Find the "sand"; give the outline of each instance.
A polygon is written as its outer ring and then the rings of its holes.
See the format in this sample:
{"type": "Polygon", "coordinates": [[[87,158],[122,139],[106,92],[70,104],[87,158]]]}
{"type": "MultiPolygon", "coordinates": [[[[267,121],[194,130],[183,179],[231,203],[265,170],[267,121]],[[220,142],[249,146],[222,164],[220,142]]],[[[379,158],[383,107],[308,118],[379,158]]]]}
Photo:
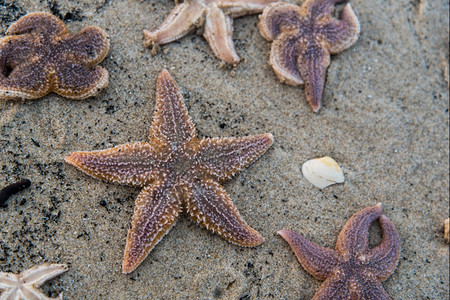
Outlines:
{"type": "MultiPolygon", "coordinates": [[[[268,63],[270,45],[259,33],[256,16],[242,17],[234,21],[234,41],[242,62],[235,68],[222,67],[198,31],[162,48],[156,56],[143,47],[142,29],[155,29],[175,5],[173,0],[71,1],[0,1],[1,33],[3,37],[8,26],[26,13],[40,11],[51,12],[65,20],[70,30],[76,32],[89,25],[101,26],[111,37],[111,54],[100,64],[110,71],[110,84],[99,96],[81,101],[68,100],[51,93],[38,101],[0,101],[0,188],[26,177],[32,181],[31,187],[11,197],[6,207],[0,208],[0,271],[16,273],[45,262],[69,264],[70,270],[40,288],[46,295],[55,296],[62,291],[66,299],[299,299],[311,299],[321,283],[301,267],[288,245],[276,232],[283,228],[294,230],[320,245],[333,248],[340,230],[351,215],[363,208],[381,202],[386,216],[395,224],[402,242],[400,261],[395,273],[382,285],[394,299],[445,299],[449,297],[449,246],[444,242],[442,226],[449,213],[449,11],[449,0],[393,1],[351,1],[361,24],[361,36],[353,47],[333,57],[328,72],[321,111],[315,115],[307,104],[303,88],[282,85],[268,63]],[[102,149],[133,141],[147,141],[155,100],[156,77],[163,67],[168,69],[178,83],[200,137],[239,136],[271,132],[276,140],[272,148],[254,164],[224,185],[244,219],[265,237],[265,243],[255,248],[244,248],[234,245],[198,226],[185,215],[131,275],[121,275],[121,261],[138,189],[106,183],[86,176],[62,160],[71,151],[102,149]],[[306,160],[326,155],[333,157],[344,171],[346,182],[319,190],[303,178],[301,167],[306,160]]],[[[381,240],[378,222],[371,227],[370,243],[373,247],[381,240]]]]}

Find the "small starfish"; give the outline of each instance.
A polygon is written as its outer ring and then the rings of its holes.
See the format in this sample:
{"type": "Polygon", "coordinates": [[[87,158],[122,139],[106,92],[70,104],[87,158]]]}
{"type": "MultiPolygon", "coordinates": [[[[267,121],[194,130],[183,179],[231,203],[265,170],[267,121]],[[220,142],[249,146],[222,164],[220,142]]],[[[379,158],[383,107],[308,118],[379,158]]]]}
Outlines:
{"type": "Polygon", "coordinates": [[[233,65],[237,65],[240,59],[235,50],[232,38],[233,27],[232,26],[233,18],[262,12],[268,4],[280,0],[185,0],[178,3],[169,15],[159,27],[154,31],[150,31],[144,30],[145,46],[154,46],[169,43],[184,36],[194,29],[204,25],[204,31],[203,35],[216,56],[227,63],[233,65]]]}
{"type": "Polygon", "coordinates": [[[0,298],[1,300],[12,299],[18,300],[23,299],[40,299],[44,300],[49,299],[62,299],[62,293],[56,298],[51,298],[47,297],[36,289],[45,282],[67,271],[68,267],[63,264],[43,264],[22,272],[18,275],[11,273],[0,272],[0,288],[3,292],[0,298]]]}
{"type": "Polygon", "coordinates": [[[0,39],[0,99],[36,99],[44,96],[50,92],[54,92],[62,96],[73,99],[84,99],[95,95],[109,84],[109,75],[106,69],[96,65],[105,58],[109,50],[109,37],[103,30],[95,26],[86,27],[79,34],[72,34],[61,20],[48,13],[39,12],[26,15],[10,26],[7,31],[8,36],[0,39]]]}
{"type": "Polygon", "coordinates": [[[220,183],[228,179],[261,156],[273,143],[272,134],[264,134],[239,138],[212,138],[198,139],[192,122],[185,107],[182,96],[173,78],[164,69],[158,77],[156,106],[150,133],[150,143],[139,142],[121,145],[110,149],[88,152],[75,152],[66,157],[65,161],[91,176],[111,182],[143,187],[136,201],[132,224],[128,234],[123,263],[123,273],[130,273],[142,262],[151,250],[173,226],[180,213],[184,211],[196,222],[233,243],[243,246],[257,246],[264,241],[263,237],[242,219],[233,203],[220,183]]]}
{"type": "Polygon", "coordinates": [[[312,299],[391,299],[382,287],[381,282],[387,279],[394,271],[399,261],[400,249],[400,243],[398,234],[394,226],[388,218],[382,214],[381,203],[371,207],[366,208],[355,214],[348,220],[339,235],[335,250],[316,245],[297,233],[287,230],[282,230],[278,232],[290,245],[299,261],[306,270],[315,277],[325,281],[312,299]],[[368,249],[369,227],[372,222],[379,218],[383,234],[383,241],[373,249],[368,249]]]}
{"type": "Polygon", "coordinates": [[[346,49],[355,43],[359,35],[360,29],[359,22],[349,3],[343,9],[338,20],[333,18],[331,14],[335,4],[344,2],[347,0],[307,0],[301,7],[285,3],[276,3],[268,5],[260,17],[259,29],[264,38],[273,42],[271,50],[270,63],[278,77],[281,81],[294,86],[305,84],[305,91],[308,100],[315,113],[320,109],[321,101],[325,79],[326,70],[330,63],[330,54],[336,54],[346,49]]]}

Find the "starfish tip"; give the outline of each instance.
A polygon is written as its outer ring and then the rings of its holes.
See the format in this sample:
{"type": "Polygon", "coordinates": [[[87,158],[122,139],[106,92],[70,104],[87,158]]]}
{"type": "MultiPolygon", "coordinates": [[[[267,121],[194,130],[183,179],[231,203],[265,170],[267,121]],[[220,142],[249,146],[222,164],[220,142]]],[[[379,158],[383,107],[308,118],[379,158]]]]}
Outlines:
{"type": "Polygon", "coordinates": [[[122,274],[129,274],[135,270],[139,264],[140,262],[138,264],[134,263],[130,260],[125,257],[122,263],[122,274]]]}
{"type": "Polygon", "coordinates": [[[147,30],[143,30],[143,33],[144,37],[146,40],[151,38],[151,31],[147,30]]]}
{"type": "Polygon", "coordinates": [[[143,30],[144,40],[144,47],[150,47],[158,45],[158,44],[156,41],[156,37],[153,33],[153,32],[147,30],[143,30]]]}
{"type": "Polygon", "coordinates": [[[245,247],[256,247],[264,243],[265,241],[264,237],[262,237],[258,232],[258,236],[254,237],[254,241],[253,239],[252,242],[247,245],[242,245],[245,247]]]}
{"type": "Polygon", "coordinates": [[[315,105],[311,105],[311,106],[313,110],[313,112],[317,113],[320,109],[321,105],[319,104],[321,103],[315,105]]]}
{"type": "Polygon", "coordinates": [[[281,237],[285,239],[289,236],[291,232],[290,230],[283,229],[278,231],[277,230],[277,234],[281,236],[281,237]]]}
{"type": "Polygon", "coordinates": [[[384,215],[381,215],[379,218],[380,222],[385,222],[390,221],[388,217],[384,215]]]}
{"type": "Polygon", "coordinates": [[[165,82],[173,82],[174,85],[176,85],[176,83],[172,76],[171,75],[168,71],[169,70],[163,69],[159,74],[157,80],[158,85],[164,84],[162,83],[165,82]]]}
{"type": "Polygon", "coordinates": [[[265,242],[265,238],[258,233],[259,236],[255,243],[255,246],[258,246],[265,242]]]}
{"type": "Polygon", "coordinates": [[[65,162],[70,164],[72,165],[76,165],[76,164],[78,160],[78,156],[75,151],[74,153],[72,153],[65,157],[64,160],[65,162]]]}

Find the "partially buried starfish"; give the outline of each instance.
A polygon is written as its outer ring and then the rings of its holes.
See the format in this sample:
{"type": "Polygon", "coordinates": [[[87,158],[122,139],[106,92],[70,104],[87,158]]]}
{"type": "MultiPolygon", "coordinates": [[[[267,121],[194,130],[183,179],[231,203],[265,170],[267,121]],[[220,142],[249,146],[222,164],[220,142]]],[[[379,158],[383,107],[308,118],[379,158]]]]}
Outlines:
{"type": "Polygon", "coordinates": [[[334,19],[331,14],[335,4],[345,2],[347,0],[306,0],[301,7],[292,4],[282,3],[275,3],[267,6],[260,18],[259,28],[263,37],[269,41],[273,41],[270,57],[270,63],[281,81],[294,86],[305,84],[306,97],[315,113],[320,109],[322,96],[325,80],[326,70],[330,63],[330,54],[336,54],[346,49],[355,43],[359,35],[360,29],[359,22],[350,4],[345,5],[338,19],[334,19]]]}
{"type": "Polygon", "coordinates": [[[400,249],[400,243],[398,234],[394,226],[388,218],[382,214],[381,203],[361,210],[349,219],[340,233],[335,250],[316,245],[297,233],[287,230],[282,230],[278,232],[290,245],[299,261],[306,270],[315,277],[325,281],[320,287],[313,299],[391,299],[382,287],[381,282],[387,279],[394,271],[399,261],[400,249]],[[369,228],[370,224],[379,218],[383,234],[382,242],[374,248],[368,249],[369,228]]]}
{"type": "Polygon", "coordinates": [[[80,33],[72,34],[61,20],[47,12],[29,13],[11,25],[7,31],[7,36],[0,39],[0,99],[36,99],[44,96],[50,92],[54,92],[62,96],[73,99],[84,99],[96,95],[99,91],[107,86],[109,81],[108,70],[96,65],[105,58],[109,50],[109,37],[103,30],[95,26],[85,27],[80,33]]]}
{"type": "Polygon", "coordinates": [[[210,138],[198,139],[196,135],[194,125],[189,117],[180,92],[173,78],[164,69],[158,77],[156,106],[150,133],[150,143],[140,142],[121,145],[110,149],[88,152],[75,152],[66,157],[65,161],[91,176],[111,182],[143,187],[136,201],[131,228],[128,233],[123,263],[123,273],[130,273],[142,262],[151,250],[173,226],[180,213],[184,211],[196,222],[233,243],[243,246],[257,246],[264,241],[263,237],[242,219],[233,203],[220,183],[228,179],[254,161],[273,144],[272,134],[264,134],[239,138],[210,138]]]}
{"type": "Polygon", "coordinates": [[[12,299],[16,300],[25,299],[40,299],[45,300],[58,299],[62,299],[62,293],[56,298],[47,297],[36,289],[46,281],[55,277],[67,271],[68,267],[62,264],[43,264],[22,272],[18,275],[11,273],[0,272],[0,290],[3,290],[0,299],[3,300],[12,299]]]}
{"type": "Polygon", "coordinates": [[[155,46],[169,43],[184,36],[194,29],[204,25],[204,30],[203,35],[214,53],[220,60],[232,65],[237,65],[240,59],[235,50],[232,38],[232,33],[233,29],[232,22],[234,18],[250,14],[260,13],[268,4],[280,0],[185,0],[178,3],[169,15],[159,27],[153,31],[144,30],[145,46],[155,46]]]}

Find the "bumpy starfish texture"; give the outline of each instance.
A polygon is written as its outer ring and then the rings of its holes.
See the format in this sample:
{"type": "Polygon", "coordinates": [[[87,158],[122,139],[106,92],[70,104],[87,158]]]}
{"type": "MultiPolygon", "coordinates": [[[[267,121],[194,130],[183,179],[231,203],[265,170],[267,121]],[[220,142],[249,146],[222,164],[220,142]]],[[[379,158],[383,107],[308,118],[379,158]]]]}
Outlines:
{"type": "Polygon", "coordinates": [[[68,267],[62,264],[43,264],[22,272],[18,275],[11,273],[0,272],[0,290],[3,290],[0,299],[3,300],[15,299],[13,300],[27,299],[31,299],[35,300],[40,299],[45,300],[58,299],[62,299],[62,294],[55,298],[47,297],[36,289],[45,282],[67,271],[68,267]]]}
{"type": "Polygon", "coordinates": [[[315,277],[321,280],[325,280],[315,295],[313,299],[391,299],[382,287],[381,282],[387,279],[394,271],[399,261],[400,249],[400,243],[398,234],[394,226],[388,218],[382,214],[381,203],[371,207],[365,208],[351,217],[340,232],[335,250],[316,245],[297,233],[287,230],[282,230],[278,232],[290,245],[299,261],[306,270],[315,277]],[[382,242],[377,246],[371,249],[368,248],[369,228],[370,224],[378,218],[380,222],[383,236],[382,242]]]}
{"type": "Polygon", "coordinates": [[[204,25],[204,30],[203,35],[216,56],[221,60],[232,65],[237,65],[240,59],[235,50],[232,38],[232,34],[233,28],[232,23],[234,18],[250,14],[260,13],[268,4],[280,0],[185,0],[178,3],[169,15],[159,27],[153,31],[144,30],[145,46],[154,46],[169,43],[186,35],[194,29],[204,25]]]}
{"type": "Polygon", "coordinates": [[[96,65],[105,58],[109,50],[109,37],[103,30],[95,26],[87,27],[77,34],[72,34],[61,20],[48,13],[39,12],[26,15],[11,25],[7,31],[7,36],[0,39],[0,99],[36,99],[52,92],[71,99],[84,99],[95,95],[109,84],[109,75],[107,70],[96,65]]]}
{"type": "Polygon", "coordinates": [[[323,90],[325,81],[326,71],[330,63],[330,54],[336,54],[346,49],[355,43],[359,35],[360,29],[359,22],[349,3],[344,7],[338,20],[331,16],[335,4],[344,2],[347,0],[306,0],[301,7],[285,3],[274,3],[267,6],[260,18],[259,29],[264,38],[273,42],[270,57],[270,63],[278,77],[281,81],[294,86],[305,84],[306,97],[315,113],[320,109],[323,90]]]}
{"type": "Polygon", "coordinates": [[[122,269],[124,273],[130,273],[142,262],[151,250],[171,228],[182,211],[186,212],[193,220],[229,241],[242,246],[257,246],[264,241],[263,237],[242,219],[233,203],[220,183],[228,179],[260,157],[273,143],[272,134],[264,134],[239,138],[212,138],[198,139],[196,135],[194,125],[189,117],[180,92],[173,78],[164,69],[158,77],[156,106],[150,133],[150,143],[139,142],[121,145],[110,149],[88,152],[75,152],[66,157],[65,160],[90,176],[111,182],[136,186],[143,188],[136,201],[131,228],[128,233],[122,269]]]}

